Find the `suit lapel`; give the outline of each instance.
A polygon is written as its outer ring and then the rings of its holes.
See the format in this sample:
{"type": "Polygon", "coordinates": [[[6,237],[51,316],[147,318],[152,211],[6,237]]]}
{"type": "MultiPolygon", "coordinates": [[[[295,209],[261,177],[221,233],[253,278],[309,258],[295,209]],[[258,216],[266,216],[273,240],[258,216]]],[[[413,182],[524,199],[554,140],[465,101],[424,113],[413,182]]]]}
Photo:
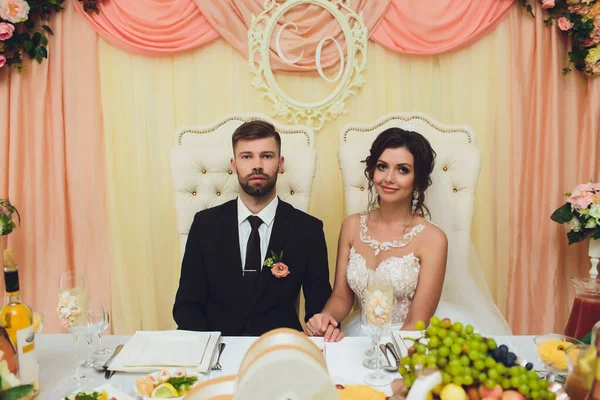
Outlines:
{"type": "MultiPolygon", "coordinates": [[[[290,219],[290,212],[289,205],[279,200],[273,227],[271,234],[266,256],[268,259],[271,255],[271,251],[274,251],[278,255],[284,248],[288,238],[288,232],[291,226],[290,219]]],[[[263,266],[254,293],[251,310],[254,308],[262,296],[269,283],[276,279],[272,274],[270,268],[263,266]]],[[[285,251],[284,254],[284,258],[283,262],[285,262],[285,251]]]]}
{"type": "Polygon", "coordinates": [[[239,241],[239,233],[237,215],[237,206],[236,201],[231,201],[223,207],[221,216],[223,223],[223,228],[221,231],[221,238],[219,242],[223,244],[223,252],[219,252],[218,257],[223,259],[221,263],[219,259],[220,266],[226,279],[230,280],[234,290],[239,293],[243,293],[243,285],[242,266],[239,241]]]}

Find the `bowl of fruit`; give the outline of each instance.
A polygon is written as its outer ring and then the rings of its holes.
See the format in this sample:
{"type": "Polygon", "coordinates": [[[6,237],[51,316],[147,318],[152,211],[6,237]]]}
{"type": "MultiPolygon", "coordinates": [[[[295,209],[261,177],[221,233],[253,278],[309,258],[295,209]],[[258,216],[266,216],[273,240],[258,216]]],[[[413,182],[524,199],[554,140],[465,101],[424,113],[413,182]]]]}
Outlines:
{"type": "MultiPolygon", "coordinates": [[[[407,399],[475,400],[488,399],[517,400],[532,399],[555,399],[557,389],[546,380],[539,377],[531,363],[521,359],[504,345],[499,346],[493,338],[488,338],[475,331],[473,326],[434,317],[430,321],[430,326],[422,331],[422,337],[416,339],[413,345],[409,347],[407,356],[403,357],[399,369],[402,379],[393,382],[394,399],[407,399]]],[[[422,321],[418,326],[424,328],[422,321]]]]}
{"type": "Polygon", "coordinates": [[[552,380],[558,377],[561,379],[565,377],[568,371],[567,350],[572,346],[582,344],[582,342],[574,338],[560,334],[548,334],[535,337],[534,342],[536,347],[536,351],[540,360],[548,372],[547,379],[552,380]]]}

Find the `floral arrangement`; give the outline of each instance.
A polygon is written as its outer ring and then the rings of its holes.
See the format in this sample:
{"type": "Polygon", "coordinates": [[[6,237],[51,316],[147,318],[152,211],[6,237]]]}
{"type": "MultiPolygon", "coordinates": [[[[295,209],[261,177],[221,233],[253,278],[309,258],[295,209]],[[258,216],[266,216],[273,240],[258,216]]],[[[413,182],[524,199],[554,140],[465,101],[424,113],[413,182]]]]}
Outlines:
{"type": "Polygon", "coordinates": [[[565,194],[568,198],[566,203],[555,211],[551,216],[552,220],[562,224],[566,224],[569,229],[567,236],[570,244],[582,241],[587,237],[591,237],[594,239],[600,239],[600,183],[590,183],[580,184],[570,193],[565,194]]]}
{"type": "Polygon", "coordinates": [[[16,216],[19,223],[20,223],[20,216],[17,209],[10,203],[8,199],[0,199],[0,236],[9,234],[16,228],[16,224],[14,218],[16,216]]]}
{"type": "MultiPolygon", "coordinates": [[[[571,70],[570,66],[574,65],[577,70],[584,72],[588,76],[600,75],[600,0],[538,0],[542,3],[542,8],[550,14],[544,21],[550,27],[556,19],[559,29],[572,38],[572,47],[568,55],[568,66],[562,70],[564,75],[568,74],[571,70]]],[[[531,5],[525,0],[520,0],[520,4],[527,8],[529,13],[533,14],[531,5]]]]}
{"type": "MultiPolygon", "coordinates": [[[[23,65],[23,59],[26,55],[30,59],[34,59],[40,64],[48,55],[48,35],[53,35],[52,29],[45,23],[53,14],[62,11],[65,0],[0,0],[0,69],[5,66],[14,68],[21,72],[23,65]]],[[[79,0],[84,2],[84,11],[99,13],[96,0],[79,0]]]]}

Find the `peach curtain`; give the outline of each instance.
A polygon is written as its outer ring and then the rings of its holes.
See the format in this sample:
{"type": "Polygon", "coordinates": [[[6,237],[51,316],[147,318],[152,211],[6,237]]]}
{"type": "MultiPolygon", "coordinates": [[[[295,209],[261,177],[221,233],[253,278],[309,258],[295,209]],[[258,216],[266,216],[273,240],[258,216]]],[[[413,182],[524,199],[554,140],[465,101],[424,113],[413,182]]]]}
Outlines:
{"type": "Polygon", "coordinates": [[[44,332],[56,332],[60,330],[55,311],[57,302],[60,272],[68,270],[86,274],[89,297],[110,305],[107,233],[107,217],[102,120],[97,49],[98,37],[81,16],[70,4],[49,22],[56,36],[50,37],[49,58],[40,65],[27,61],[21,74],[4,67],[0,72],[0,198],[8,196],[21,213],[23,223],[16,231],[0,240],[0,251],[8,245],[15,251],[19,269],[22,298],[36,310],[45,313],[44,332]]]}
{"type": "Polygon", "coordinates": [[[515,2],[514,0],[392,0],[388,9],[379,25],[371,36],[371,40],[393,50],[409,54],[427,55],[438,54],[466,46],[483,37],[496,27],[508,14],[515,2]]]}
{"type": "Polygon", "coordinates": [[[581,73],[575,70],[568,76],[561,75],[562,68],[566,65],[569,46],[565,36],[554,26],[550,28],[542,23],[545,16],[537,1],[529,1],[535,8],[535,20],[521,8],[515,8],[510,17],[512,51],[511,104],[511,132],[512,162],[505,167],[511,169],[511,184],[508,189],[511,201],[508,291],[501,301],[505,303],[509,321],[515,333],[563,332],[573,300],[573,292],[569,279],[573,275],[589,276],[588,241],[568,246],[565,228],[550,220],[551,213],[566,201],[563,194],[573,189],[576,184],[600,179],[600,78],[592,78],[586,81],[581,73]]]}
{"type": "MultiPolygon", "coordinates": [[[[339,24],[328,11],[321,7],[313,5],[299,5],[290,9],[278,22],[279,27],[288,22],[295,22],[298,26],[298,31],[294,31],[292,26],[288,26],[281,34],[281,48],[285,50],[284,55],[291,60],[304,53],[300,61],[294,65],[285,64],[276,53],[275,46],[275,35],[279,28],[274,31],[270,45],[271,51],[271,69],[280,72],[307,72],[316,70],[315,59],[317,46],[320,40],[328,36],[336,38],[345,50],[345,42],[343,33],[339,24]]],[[[259,15],[264,9],[264,0],[195,0],[198,7],[209,22],[232,47],[248,58],[248,32],[253,15],[259,15]]],[[[370,34],[377,25],[388,7],[390,0],[350,0],[353,10],[363,14],[365,26],[370,34]]],[[[324,69],[333,66],[339,61],[337,46],[330,40],[323,45],[321,56],[321,63],[324,69]]]]}
{"type": "Polygon", "coordinates": [[[198,47],[216,39],[219,35],[210,25],[201,13],[192,0],[164,0],[160,1],[152,0],[114,0],[98,2],[99,14],[90,14],[83,11],[83,5],[77,0],[72,0],[73,4],[103,38],[117,46],[134,53],[151,56],[175,54],[198,47]]]}

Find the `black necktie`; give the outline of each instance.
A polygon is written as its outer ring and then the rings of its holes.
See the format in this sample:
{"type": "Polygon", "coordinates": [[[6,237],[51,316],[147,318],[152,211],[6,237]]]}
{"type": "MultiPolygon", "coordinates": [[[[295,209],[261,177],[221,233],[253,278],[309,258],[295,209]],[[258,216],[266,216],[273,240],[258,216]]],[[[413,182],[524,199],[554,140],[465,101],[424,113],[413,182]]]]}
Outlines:
{"type": "Polygon", "coordinates": [[[250,295],[253,291],[258,277],[261,270],[262,264],[260,240],[259,227],[263,222],[258,216],[249,216],[248,219],[252,229],[247,244],[244,271],[244,281],[250,295]]]}

